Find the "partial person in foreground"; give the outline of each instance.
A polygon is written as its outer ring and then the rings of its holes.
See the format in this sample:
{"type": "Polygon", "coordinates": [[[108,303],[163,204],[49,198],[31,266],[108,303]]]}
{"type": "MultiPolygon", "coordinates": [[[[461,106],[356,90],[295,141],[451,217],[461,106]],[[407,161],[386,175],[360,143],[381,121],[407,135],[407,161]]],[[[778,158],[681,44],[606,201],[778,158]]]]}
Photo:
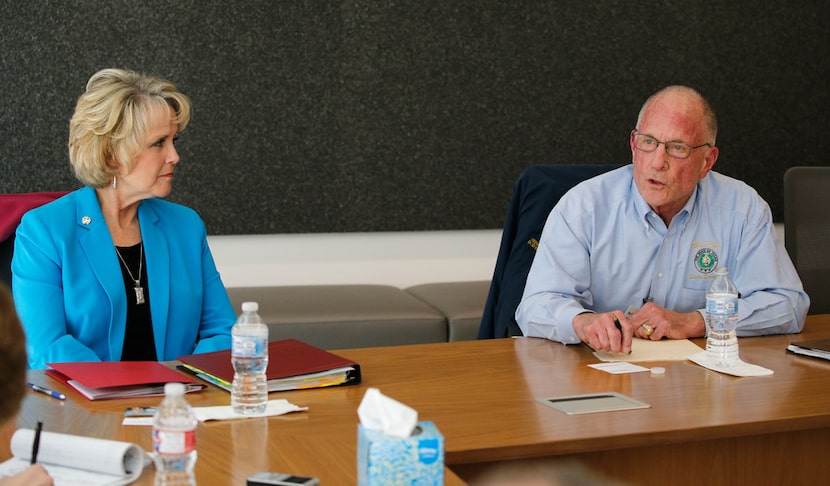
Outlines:
{"type": "MultiPolygon", "coordinates": [[[[3,378],[0,388],[0,423],[2,430],[0,438],[5,449],[9,443],[15,428],[15,418],[19,410],[26,391],[26,378],[27,360],[24,333],[17,315],[11,295],[6,286],[0,283],[0,372],[3,378]]],[[[52,479],[44,468],[38,464],[34,464],[19,474],[12,476],[0,477],[0,486],[41,486],[54,484],[52,479]]],[[[5,461],[11,457],[0,457],[0,461],[5,461]]]]}
{"type": "Polygon", "coordinates": [[[802,330],[810,302],[785,248],[777,236],[769,206],[752,188],[740,181],[711,171],[718,157],[716,116],[709,102],[691,87],[671,86],[654,93],[643,105],[629,140],[633,163],[583,182],[564,195],[548,216],[515,318],[525,336],[542,337],[568,344],[584,342],[596,350],[629,353],[634,336],[650,340],[695,338],[705,336],[705,293],[717,267],[726,267],[740,292],[738,336],[796,333],[802,330]]]}
{"type": "Polygon", "coordinates": [[[38,369],[51,362],[149,360],[171,360],[184,355],[230,348],[230,329],[236,317],[208,246],[205,226],[195,210],[160,199],[170,194],[179,156],[174,143],[190,121],[191,101],[168,81],[118,69],[106,69],[93,74],[78,102],[69,129],[69,158],[77,178],[86,186],[25,214],[17,230],[12,265],[12,287],[17,309],[28,339],[29,367],[38,369]]]}
{"type": "Polygon", "coordinates": [[[481,475],[470,482],[470,486],[511,486],[515,485],[528,486],[626,486],[626,483],[611,479],[596,471],[591,470],[583,464],[573,461],[565,461],[553,462],[542,460],[532,460],[519,463],[504,462],[485,470],[481,475]]]}

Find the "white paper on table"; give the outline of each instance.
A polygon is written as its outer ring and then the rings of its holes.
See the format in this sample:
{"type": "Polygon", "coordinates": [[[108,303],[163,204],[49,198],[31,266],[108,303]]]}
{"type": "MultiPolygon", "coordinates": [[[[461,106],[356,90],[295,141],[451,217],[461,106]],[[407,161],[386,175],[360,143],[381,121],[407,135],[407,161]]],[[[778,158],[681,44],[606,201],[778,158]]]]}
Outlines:
{"type": "Polygon", "coordinates": [[[606,362],[602,363],[590,364],[588,366],[601,371],[604,371],[611,374],[625,374],[630,373],[650,371],[650,369],[632,363],[624,362],[606,362]]]}
{"type": "MultiPolygon", "coordinates": [[[[273,416],[280,415],[297,411],[306,411],[309,407],[299,407],[283,399],[277,400],[269,400],[267,404],[264,412],[260,414],[246,415],[235,414],[231,406],[192,407],[198,421],[223,420],[251,418],[273,416]]],[[[125,417],[122,422],[122,425],[129,426],[152,426],[153,421],[153,417],[125,417]]]]}
{"type": "Polygon", "coordinates": [[[739,360],[735,366],[729,367],[722,367],[708,364],[706,356],[706,351],[694,355],[687,358],[699,365],[711,370],[740,377],[759,376],[768,376],[774,373],[772,370],[756,365],[744,362],[739,360]]]}
{"type": "Polygon", "coordinates": [[[284,399],[268,400],[264,413],[248,415],[235,414],[231,406],[194,407],[193,410],[197,420],[202,422],[212,420],[222,420],[252,418],[282,415],[288,413],[299,411],[307,411],[309,407],[300,407],[293,404],[284,399]]]}
{"type": "Polygon", "coordinates": [[[123,422],[122,420],[122,425],[127,426],[152,426],[153,421],[153,417],[124,417],[123,422]]]}

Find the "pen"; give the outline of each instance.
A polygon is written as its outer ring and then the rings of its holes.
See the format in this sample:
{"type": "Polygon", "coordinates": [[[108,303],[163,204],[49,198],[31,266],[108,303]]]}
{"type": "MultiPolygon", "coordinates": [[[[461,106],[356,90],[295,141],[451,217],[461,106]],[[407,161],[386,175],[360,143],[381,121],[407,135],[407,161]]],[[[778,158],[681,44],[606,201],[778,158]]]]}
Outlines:
{"type": "Polygon", "coordinates": [[[48,395],[56,399],[65,400],[66,396],[62,393],[55,391],[49,389],[32,383],[27,383],[28,386],[35,391],[48,395]]]}
{"type": "MultiPolygon", "coordinates": [[[[615,313],[613,314],[612,315],[614,324],[616,328],[620,331],[622,331],[622,328],[621,323],[620,323],[618,318],[615,313]]],[[[630,354],[631,351],[630,350],[628,354],[630,354]]]]}
{"type": "Polygon", "coordinates": [[[42,422],[38,420],[34,436],[32,451],[30,462],[30,465],[36,464],[39,447],[40,436],[42,429],[42,422]]]}

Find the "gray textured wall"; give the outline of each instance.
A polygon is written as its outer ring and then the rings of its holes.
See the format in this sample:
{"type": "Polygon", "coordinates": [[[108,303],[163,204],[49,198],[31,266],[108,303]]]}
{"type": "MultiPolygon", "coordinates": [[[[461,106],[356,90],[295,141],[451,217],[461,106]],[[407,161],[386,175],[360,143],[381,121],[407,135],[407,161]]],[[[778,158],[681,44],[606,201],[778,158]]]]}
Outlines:
{"type": "Polygon", "coordinates": [[[214,234],[471,229],[501,227],[514,178],[527,166],[540,163],[626,163],[630,158],[626,142],[641,103],[651,92],[670,83],[691,84],[711,99],[721,118],[719,171],[745,179],[771,203],[776,220],[783,218],[781,179],[789,165],[828,165],[828,24],[828,9],[819,2],[735,1],[642,2],[601,0],[587,2],[478,0],[210,1],[1,1],[0,6],[0,192],[67,190],[78,186],[68,167],[65,145],[71,111],[89,76],[102,67],[123,67],[172,79],[194,101],[194,120],[179,142],[182,161],[171,199],[197,208],[214,234]]]}

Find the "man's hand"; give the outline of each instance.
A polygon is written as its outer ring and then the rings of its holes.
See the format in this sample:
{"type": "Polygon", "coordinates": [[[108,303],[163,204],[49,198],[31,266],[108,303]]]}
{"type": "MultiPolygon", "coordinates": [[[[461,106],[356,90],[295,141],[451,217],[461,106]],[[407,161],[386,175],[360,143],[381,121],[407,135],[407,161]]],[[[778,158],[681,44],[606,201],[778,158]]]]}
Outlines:
{"type": "Polygon", "coordinates": [[[628,319],[633,327],[633,331],[635,335],[644,339],[659,340],[664,338],[675,339],[682,339],[700,337],[705,336],[705,323],[700,313],[696,311],[688,313],[678,313],[661,307],[649,301],[628,319]]]}
{"type": "Polygon", "coordinates": [[[630,353],[634,329],[631,322],[622,311],[617,310],[609,313],[599,314],[588,312],[577,315],[573,321],[573,327],[580,339],[596,351],[605,351],[615,353],[630,353]]]}

